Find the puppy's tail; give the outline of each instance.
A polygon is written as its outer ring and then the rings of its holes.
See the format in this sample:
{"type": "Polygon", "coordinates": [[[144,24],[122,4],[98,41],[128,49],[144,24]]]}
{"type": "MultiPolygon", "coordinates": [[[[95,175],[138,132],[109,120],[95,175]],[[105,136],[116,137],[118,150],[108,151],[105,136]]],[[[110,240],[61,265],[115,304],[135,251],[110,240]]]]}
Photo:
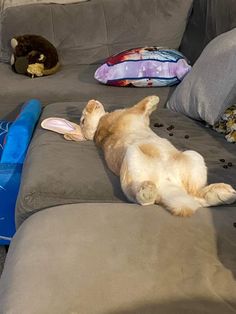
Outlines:
{"type": "Polygon", "coordinates": [[[191,216],[197,209],[201,207],[201,204],[184,190],[180,187],[176,185],[170,183],[168,184],[164,184],[163,186],[159,187],[160,201],[161,204],[170,211],[173,215],[185,217],[191,216]]]}

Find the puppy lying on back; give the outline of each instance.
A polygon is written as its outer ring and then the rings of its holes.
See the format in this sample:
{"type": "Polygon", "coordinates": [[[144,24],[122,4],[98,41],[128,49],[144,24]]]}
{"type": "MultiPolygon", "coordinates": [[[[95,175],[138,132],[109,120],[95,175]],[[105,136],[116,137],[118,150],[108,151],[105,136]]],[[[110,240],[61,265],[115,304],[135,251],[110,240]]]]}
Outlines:
{"type": "Polygon", "coordinates": [[[162,205],[169,210],[172,214],[180,216],[191,216],[198,208],[233,203],[236,199],[236,192],[230,185],[222,183],[207,185],[207,169],[203,158],[199,153],[189,150],[183,152],[174,147],[168,140],[161,138],[152,131],[149,126],[149,116],[157,107],[159,100],[158,96],[151,96],[145,98],[132,107],[125,109],[115,111],[110,113],[106,113],[103,106],[100,102],[93,100],[89,101],[82,114],[80,122],[81,129],[85,138],[91,140],[95,140],[96,144],[103,150],[108,167],[115,174],[120,177],[121,186],[123,191],[129,200],[143,205],[147,205],[156,203],[162,205]]]}

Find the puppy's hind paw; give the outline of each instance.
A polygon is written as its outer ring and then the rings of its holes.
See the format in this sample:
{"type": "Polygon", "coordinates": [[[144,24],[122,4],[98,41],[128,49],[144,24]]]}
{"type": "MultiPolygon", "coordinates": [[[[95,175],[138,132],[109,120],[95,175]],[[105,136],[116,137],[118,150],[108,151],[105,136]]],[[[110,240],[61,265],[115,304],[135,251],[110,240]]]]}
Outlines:
{"type": "Polygon", "coordinates": [[[219,184],[211,184],[211,185],[207,187],[207,190],[205,194],[205,198],[208,204],[211,206],[223,204],[231,204],[235,202],[236,200],[236,192],[231,185],[226,184],[222,183],[217,183],[219,184]]]}
{"type": "Polygon", "coordinates": [[[139,188],[136,194],[136,199],[139,204],[143,205],[147,205],[154,204],[157,198],[157,188],[155,184],[153,182],[149,181],[145,181],[141,183],[139,188]]]}

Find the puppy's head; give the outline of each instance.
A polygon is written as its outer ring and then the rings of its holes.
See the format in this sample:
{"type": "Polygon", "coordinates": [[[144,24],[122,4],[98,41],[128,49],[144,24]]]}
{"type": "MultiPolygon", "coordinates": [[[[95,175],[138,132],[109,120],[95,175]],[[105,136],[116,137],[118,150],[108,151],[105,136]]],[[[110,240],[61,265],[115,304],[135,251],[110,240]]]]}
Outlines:
{"type": "Polygon", "coordinates": [[[82,113],[82,115],[80,121],[80,126],[84,137],[88,140],[93,140],[96,131],[99,123],[100,118],[106,114],[106,113],[102,104],[98,101],[94,100],[90,100],[87,104],[82,113]]]}

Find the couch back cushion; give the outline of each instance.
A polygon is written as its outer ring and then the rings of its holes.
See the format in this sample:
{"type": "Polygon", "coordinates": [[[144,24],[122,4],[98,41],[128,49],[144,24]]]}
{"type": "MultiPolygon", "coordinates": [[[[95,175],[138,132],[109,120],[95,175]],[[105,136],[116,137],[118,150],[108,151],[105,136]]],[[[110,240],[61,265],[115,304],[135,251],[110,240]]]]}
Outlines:
{"type": "Polygon", "coordinates": [[[44,36],[55,45],[64,64],[78,63],[83,64],[89,64],[105,58],[110,55],[130,48],[153,45],[174,48],[178,48],[181,41],[192,5],[192,0],[118,0],[91,0],[91,1],[74,4],[63,5],[51,4],[35,4],[8,8],[2,12],[1,21],[1,44],[0,59],[3,61],[8,61],[11,53],[10,40],[14,36],[22,34],[38,34],[44,36]]]}
{"type": "Polygon", "coordinates": [[[232,29],[236,27],[236,0],[194,0],[193,6],[187,27],[182,40],[180,49],[183,53],[191,62],[193,64],[200,55],[202,51],[205,47],[211,40],[219,35],[232,29]]]}

